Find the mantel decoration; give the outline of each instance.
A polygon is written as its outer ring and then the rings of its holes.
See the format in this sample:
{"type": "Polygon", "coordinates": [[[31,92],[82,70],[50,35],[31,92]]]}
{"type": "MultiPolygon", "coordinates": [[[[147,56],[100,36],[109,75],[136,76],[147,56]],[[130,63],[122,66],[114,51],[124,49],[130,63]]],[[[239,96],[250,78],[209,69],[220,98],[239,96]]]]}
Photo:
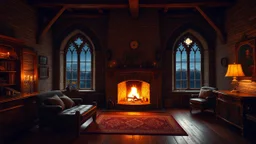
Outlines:
{"type": "Polygon", "coordinates": [[[136,40],[132,40],[130,43],[130,48],[133,49],[137,49],[139,46],[139,42],[136,40]]]}

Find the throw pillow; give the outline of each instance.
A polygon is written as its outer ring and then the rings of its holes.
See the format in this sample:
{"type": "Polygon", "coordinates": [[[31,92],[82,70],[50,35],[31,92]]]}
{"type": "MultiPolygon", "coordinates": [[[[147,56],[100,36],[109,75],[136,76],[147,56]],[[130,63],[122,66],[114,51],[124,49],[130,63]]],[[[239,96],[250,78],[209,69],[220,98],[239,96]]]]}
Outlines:
{"type": "Polygon", "coordinates": [[[75,105],[74,101],[67,96],[65,95],[61,96],[60,98],[63,102],[65,105],[66,110],[67,109],[73,107],[75,105]]]}
{"type": "Polygon", "coordinates": [[[62,111],[65,107],[65,104],[63,102],[59,97],[58,95],[54,95],[54,96],[49,98],[44,101],[45,104],[48,105],[59,105],[62,107],[62,111]]]}
{"type": "Polygon", "coordinates": [[[212,91],[210,90],[205,89],[201,89],[199,94],[199,98],[205,98],[211,95],[212,93],[212,91]]]}

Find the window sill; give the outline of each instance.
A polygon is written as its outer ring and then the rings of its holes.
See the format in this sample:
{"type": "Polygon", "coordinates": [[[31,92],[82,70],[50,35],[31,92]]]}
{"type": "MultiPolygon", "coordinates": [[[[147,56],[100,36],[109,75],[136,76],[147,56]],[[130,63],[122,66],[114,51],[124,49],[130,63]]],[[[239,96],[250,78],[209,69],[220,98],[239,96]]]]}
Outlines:
{"type": "Polygon", "coordinates": [[[199,90],[173,90],[173,93],[199,93],[201,91],[199,90]]]}
{"type": "Polygon", "coordinates": [[[78,92],[97,92],[94,90],[78,90],[78,92]]]}

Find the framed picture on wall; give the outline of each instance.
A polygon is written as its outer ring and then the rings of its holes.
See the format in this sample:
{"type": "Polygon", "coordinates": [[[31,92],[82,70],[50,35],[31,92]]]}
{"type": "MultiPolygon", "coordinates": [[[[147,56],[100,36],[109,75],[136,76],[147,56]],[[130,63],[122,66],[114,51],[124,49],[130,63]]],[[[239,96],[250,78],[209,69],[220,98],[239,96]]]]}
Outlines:
{"type": "Polygon", "coordinates": [[[48,61],[47,57],[45,56],[41,56],[40,54],[39,58],[38,62],[39,60],[39,65],[47,65],[48,61]]]}
{"type": "Polygon", "coordinates": [[[255,38],[249,38],[239,41],[236,45],[236,62],[241,65],[245,76],[239,79],[252,79],[252,78],[255,74],[255,42],[255,38]]]}
{"type": "Polygon", "coordinates": [[[39,75],[39,79],[47,79],[49,76],[49,67],[47,66],[39,66],[39,71],[38,69],[39,75]]]}

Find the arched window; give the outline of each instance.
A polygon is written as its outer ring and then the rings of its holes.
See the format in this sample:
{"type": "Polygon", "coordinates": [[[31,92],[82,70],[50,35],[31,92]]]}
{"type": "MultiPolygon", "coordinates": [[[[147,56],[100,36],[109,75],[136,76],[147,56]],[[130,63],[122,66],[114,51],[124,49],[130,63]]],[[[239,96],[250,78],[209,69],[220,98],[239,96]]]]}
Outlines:
{"type": "Polygon", "coordinates": [[[87,37],[81,34],[76,34],[76,35],[70,38],[65,48],[65,54],[64,52],[65,60],[65,86],[70,85],[76,88],[77,89],[85,89],[89,90],[93,89],[93,57],[94,59],[93,47],[91,43],[87,38],[87,37]]]}
{"type": "Polygon", "coordinates": [[[180,37],[175,46],[174,55],[174,61],[175,82],[174,80],[175,89],[200,89],[202,82],[203,74],[202,70],[203,62],[203,51],[202,53],[203,48],[199,42],[194,36],[190,34],[187,34],[180,37]]]}

